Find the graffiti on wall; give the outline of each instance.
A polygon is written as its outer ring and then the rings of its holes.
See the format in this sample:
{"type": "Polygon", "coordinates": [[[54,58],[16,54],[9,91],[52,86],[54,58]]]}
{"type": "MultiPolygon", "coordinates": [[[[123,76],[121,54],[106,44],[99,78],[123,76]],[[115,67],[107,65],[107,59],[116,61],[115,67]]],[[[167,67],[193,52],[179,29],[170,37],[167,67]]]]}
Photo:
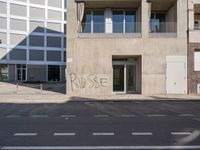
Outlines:
{"type": "Polygon", "coordinates": [[[70,73],[70,79],[72,92],[73,91],[76,89],[86,89],[84,88],[96,89],[108,87],[108,78],[102,77],[97,76],[99,75],[94,74],[90,74],[86,76],[81,76],[74,73],[70,73]]]}

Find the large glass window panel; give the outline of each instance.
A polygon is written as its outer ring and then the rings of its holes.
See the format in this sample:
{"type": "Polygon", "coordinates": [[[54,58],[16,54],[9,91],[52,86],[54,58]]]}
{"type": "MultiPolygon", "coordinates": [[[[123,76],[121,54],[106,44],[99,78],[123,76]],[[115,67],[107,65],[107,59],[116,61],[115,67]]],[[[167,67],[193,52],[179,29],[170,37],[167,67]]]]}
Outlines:
{"type": "Polygon", "coordinates": [[[60,81],[60,66],[56,65],[49,65],[48,68],[48,81],[52,82],[56,82],[60,81]]]}
{"type": "Polygon", "coordinates": [[[124,92],[124,65],[114,65],[113,68],[113,91],[116,92],[124,92]]]}
{"type": "Polygon", "coordinates": [[[162,12],[155,12],[151,14],[150,25],[151,32],[165,32],[166,28],[166,13],[162,12]]]}
{"type": "Polygon", "coordinates": [[[126,11],[125,14],[125,32],[128,33],[132,33],[136,31],[136,16],[135,11],[126,11]]]}
{"type": "Polygon", "coordinates": [[[93,32],[96,33],[104,33],[105,29],[105,24],[104,13],[103,9],[102,11],[100,10],[98,11],[93,11],[93,32]]]}
{"type": "Polygon", "coordinates": [[[124,26],[123,28],[124,20],[124,11],[113,11],[113,18],[112,16],[113,24],[113,33],[123,33],[124,31],[124,26]]]}
{"type": "Polygon", "coordinates": [[[91,11],[90,10],[86,10],[84,16],[82,23],[82,32],[85,33],[91,33],[91,22],[92,18],[91,11]]]}

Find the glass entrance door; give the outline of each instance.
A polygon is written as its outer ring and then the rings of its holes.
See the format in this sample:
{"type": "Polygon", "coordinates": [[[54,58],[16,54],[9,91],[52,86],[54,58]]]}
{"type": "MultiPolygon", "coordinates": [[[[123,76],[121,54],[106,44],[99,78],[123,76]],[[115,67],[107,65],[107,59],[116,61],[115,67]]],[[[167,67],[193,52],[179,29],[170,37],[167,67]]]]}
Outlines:
{"type": "Polygon", "coordinates": [[[16,71],[17,75],[16,73],[17,79],[17,81],[24,82],[22,81],[26,81],[26,65],[24,65],[18,64],[20,65],[16,65],[16,71]]]}
{"type": "Polygon", "coordinates": [[[126,75],[127,83],[126,81],[127,87],[127,93],[136,93],[136,65],[126,65],[126,75]]]}
{"type": "Polygon", "coordinates": [[[124,93],[136,93],[136,65],[132,64],[125,64],[119,65],[115,64],[117,65],[113,65],[113,92],[124,93]]]}
{"type": "Polygon", "coordinates": [[[126,66],[122,65],[113,65],[113,91],[116,92],[124,92],[125,88],[123,87],[125,87],[124,82],[124,67],[126,66]]]}

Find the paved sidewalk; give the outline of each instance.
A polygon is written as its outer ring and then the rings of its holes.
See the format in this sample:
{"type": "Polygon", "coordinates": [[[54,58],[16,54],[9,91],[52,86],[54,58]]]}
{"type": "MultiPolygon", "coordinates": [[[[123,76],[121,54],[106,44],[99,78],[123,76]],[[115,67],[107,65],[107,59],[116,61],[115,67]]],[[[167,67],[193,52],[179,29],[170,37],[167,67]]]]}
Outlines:
{"type": "Polygon", "coordinates": [[[58,94],[42,95],[41,94],[35,95],[27,95],[17,94],[7,95],[3,94],[5,95],[0,95],[0,103],[65,103],[69,101],[123,101],[146,100],[152,101],[167,100],[200,100],[200,96],[196,95],[161,95],[151,96],[133,95],[117,95],[98,97],[90,97],[92,96],[84,97],[69,97],[66,95],[62,94],[58,94]]]}
{"type": "Polygon", "coordinates": [[[200,95],[159,95],[151,96],[135,95],[131,94],[125,95],[100,96],[96,96],[92,97],[93,96],[77,97],[69,97],[65,95],[66,88],[66,84],[64,83],[44,83],[40,84],[20,83],[19,85],[16,83],[10,83],[0,82],[0,103],[64,103],[68,101],[121,101],[142,100],[200,100],[200,95]]]}

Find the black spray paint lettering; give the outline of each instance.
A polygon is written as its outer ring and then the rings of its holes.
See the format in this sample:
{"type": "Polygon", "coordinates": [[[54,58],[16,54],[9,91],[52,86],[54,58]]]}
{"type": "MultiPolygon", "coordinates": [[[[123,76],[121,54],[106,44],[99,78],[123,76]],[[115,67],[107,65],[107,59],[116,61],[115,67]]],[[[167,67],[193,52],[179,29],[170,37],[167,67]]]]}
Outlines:
{"type": "Polygon", "coordinates": [[[70,79],[72,92],[73,91],[76,89],[94,88],[96,89],[100,88],[104,88],[108,86],[108,78],[103,78],[96,76],[98,75],[92,74],[88,75],[87,77],[79,76],[78,75],[74,73],[70,73],[70,79]]]}

